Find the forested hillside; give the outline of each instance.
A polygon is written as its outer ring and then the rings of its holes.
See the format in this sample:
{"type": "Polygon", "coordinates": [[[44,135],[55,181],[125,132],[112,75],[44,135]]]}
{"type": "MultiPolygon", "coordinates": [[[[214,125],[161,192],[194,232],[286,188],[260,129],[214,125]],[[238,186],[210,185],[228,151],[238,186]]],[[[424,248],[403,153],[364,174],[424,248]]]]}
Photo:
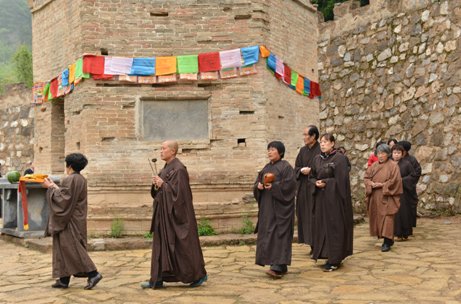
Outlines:
{"type": "Polygon", "coordinates": [[[14,56],[18,52],[23,53],[31,50],[31,38],[32,34],[31,23],[31,16],[28,5],[27,0],[0,0],[0,93],[4,84],[19,82],[24,77],[18,77],[16,66],[17,60],[21,60],[25,56],[14,56]],[[28,48],[20,48],[23,44],[28,48]]]}

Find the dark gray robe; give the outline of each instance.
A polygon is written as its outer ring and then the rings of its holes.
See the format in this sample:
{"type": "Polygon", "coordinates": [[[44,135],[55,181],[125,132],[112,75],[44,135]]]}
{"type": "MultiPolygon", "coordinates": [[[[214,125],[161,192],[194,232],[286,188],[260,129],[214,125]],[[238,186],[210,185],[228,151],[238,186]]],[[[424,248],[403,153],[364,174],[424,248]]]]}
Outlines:
{"type": "MultiPolygon", "coordinates": [[[[412,226],[416,228],[417,220],[417,211],[418,197],[416,187],[410,192],[407,193],[411,196],[412,200],[411,215],[412,226]]],[[[416,182],[416,185],[419,180],[422,174],[422,169],[419,163],[415,157],[409,154],[407,154],[407,155],[404,159],[410,162],[414,169],[414,174],[413,178],[416,182]]]]}
{"type": "Polygon", "coordinates": [[[312,196],[315,185],[309,182],[309,175],[305,175],[300,172],[303,167],[312,167],[314,157],[321,153],[319,142],[315,142],[311,149],[307,146],[302,147],[300,150],[295,163],[295,170],[296,178],[298,183],[297,188],[296,209],[298,232],[298,243],[312,244],[312,222],[313,200],[313,196],[312,196]]]}
{"type": "Polygon", "coordinates": [[[417,195],[415,198],[417,180],[416,175],[414,169],[412,165],[406,158],[402,158],[398,163],[399,168],[402,179],[403,192],[400,196],[400,207],[398,211],[395,216],[394,223],[394,235],[398,237],[407,237],[413,234],[413,230],[412,230],[414,221],[413,214],[413,208],[417,203],[417,195]]]}
{"type": "Polygon", "coordinates": [[[49,204],[49,216],[48,223],[45,234],[53,236],[52,257],[52,274],[54,278],[66,277],[74,274],[95,271],[96,267],[87,253],[87,182],[85,178],[78,173],[74,173],[62,179],[59,189],[48,188],[47,193],[47,200],[49,204]]]}
{"type": "Polygon", "coordinates": [[[314,186],[313,233],[313,259],[327,259],[330,264],[339,264],[345,258],[353,253],[353,215],[349,173],[348,165],[346,156],[340,153],[334,152],[327,156],[319,155],[314,158],[313,171],[309,181],[315,185],[316,180],[322,180],[326,183],[325,187],[321,189],[314,186]]]}
{"type": "Polygon", "coordinates": [[[263,266],[266,265],[290,265],[291,263],[293,234],[294,230],[294,214],[295,208],[294,204],[296,187],[295,174],[293,169],[287,161],[283,160],[279,160],[273,164],[269,163],[262,169],[254,185],[254,196],[258,203],[259,210],[258,215],[258,221],[255,232],[257,232],[256,264],[263,266]],[[265,173],[273,173],[276,177],[270,190],[265,189],[260,191],[257,187],[259,181],[263,184],[262,179],[265,173]]]}
{"type": "Polygon", "coordinates": [[[154,282],[161,280],[168,282],[176,282],[191,283],[205,276],[206,274],[205,265],[198,235],[197,223],[196,221],[192,198],[192,194],[189,182],[189,176],[186,168],[179,159],[175,158],[162,169],[159,175],[164,182],[161,188],[157,191],[152,185],[151,192],[155,206],[151,229],[153,233],[153,244],[151,266],[151,281],[154,282]]]}

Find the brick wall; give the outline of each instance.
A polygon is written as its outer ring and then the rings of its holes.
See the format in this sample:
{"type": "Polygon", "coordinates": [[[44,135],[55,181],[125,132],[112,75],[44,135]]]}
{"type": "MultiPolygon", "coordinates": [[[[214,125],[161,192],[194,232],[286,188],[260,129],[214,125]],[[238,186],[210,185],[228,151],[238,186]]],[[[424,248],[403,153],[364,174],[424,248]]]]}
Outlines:
{"type": "MultiPolygon", "coordinates": [[[[267,71],[264,60],[257,65],[258,75],[208,82],[199,82],[169,85],[132,85],[88,80],[77,86],[74,92],[65,98],[61,112],[58,104],[48,105],[46,111],[37,114],[37,129],[42,131],[40,141],[35,147],[35,152],[41,154],[39,167],[54,171],[52,163],[59,154],[80,151],[89,157],[90,164],[84,172],[89,179],[90,191],[90,205],[94,208],[151,206],[148,190],[151,172],[146,159],[159,156],[160,141],[146,141],[139,136],[138,107],[143,98],[187,99],[191,96],[198,96],[208,100],[210,136],[207,140],[182,142],[179,157],[188,167],[196,203],[241,201],[243,196],[249,194],[258,170],[267,162],[266,144],[275,138],[284,141],[287,146],[287,158],[292,164],[302,143],[302,130],[305,125],[318,122],[318,103],[296,93],[280,83],[267,71]],[[47,128],[58,130],[56,126],[62,126],[64,143],[59,144],[47,128]]],[[[53,37],[44,41],[33,40],[35,80],[55,75],[83,53],[99,53],[103,48],[109,55],[137,57],[142,56],[196,54],[201,52],[218,51],[264,43],[298,72],[317,80],[316,35],[316,12],[304,1],[253,1],[249,0],[219,1],[124,1],[80,0],[60,11],[59,7],[66,6],[69,1],[55,0],[33,12],[33,33],[53,37]],[[60,39],[62,29],[75,26],[77,30],[65,39],[60,39]],[[57,14],[53,20],[59,30],[50,27],[51,20],[45,20],[44,15],[57,14]],[[51,63],[45,54],[50,54],[55,49],[59,56],[51,63]],[[73,15],[62,19],[65,13],[73,15]]],[[[164,164],[159,160],[159,168],[164,164]]]]}

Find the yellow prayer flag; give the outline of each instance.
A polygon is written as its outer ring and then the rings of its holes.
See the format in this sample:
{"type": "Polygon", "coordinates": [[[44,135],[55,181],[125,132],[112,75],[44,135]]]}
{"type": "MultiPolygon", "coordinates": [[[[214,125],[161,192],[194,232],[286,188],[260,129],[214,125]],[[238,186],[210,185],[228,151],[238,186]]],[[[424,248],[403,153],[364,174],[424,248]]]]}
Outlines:
{"type": "Polygon", "coordinates": [[[175,74],[176,72],[176,56],[169,56],[165,57],[156,57],[156,62],[155,71],[157,76],[175,74]]]}

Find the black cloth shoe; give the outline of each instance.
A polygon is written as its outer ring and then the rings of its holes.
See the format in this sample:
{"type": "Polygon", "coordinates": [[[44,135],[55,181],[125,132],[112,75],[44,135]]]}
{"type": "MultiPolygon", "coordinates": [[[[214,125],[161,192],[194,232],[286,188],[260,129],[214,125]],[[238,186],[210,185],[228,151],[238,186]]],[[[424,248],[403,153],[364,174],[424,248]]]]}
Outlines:
{"type": "Polygon", "coordinates": [[[96,286],[103,277],[102,276],[99,272],[98,274],[90,278],[88,278],[87,284],[84,288],[85,290],[89,290],[96,286]]]}
{"type": "Polygon", "coordinates": [[[52,285],[50,286],[53,288],[59,288],[64,289],[68,288],[68,285],[63,283],[60,279],[57,279],[55,283],[52,285]]]}
{"type": "Polygon", "coordinates": [[[323,271],[326,272],[331,272],[337,270],[339,268],[339,264],[331,264],[327,262],[323,267],[323,271]]]}
{"type": "Polygon", "coordinates": [[[383,252],[387,252],[390,251],[391,247],[389,244],[385,243],[383,243],[381,247],[381,251],[383,252]]]}

